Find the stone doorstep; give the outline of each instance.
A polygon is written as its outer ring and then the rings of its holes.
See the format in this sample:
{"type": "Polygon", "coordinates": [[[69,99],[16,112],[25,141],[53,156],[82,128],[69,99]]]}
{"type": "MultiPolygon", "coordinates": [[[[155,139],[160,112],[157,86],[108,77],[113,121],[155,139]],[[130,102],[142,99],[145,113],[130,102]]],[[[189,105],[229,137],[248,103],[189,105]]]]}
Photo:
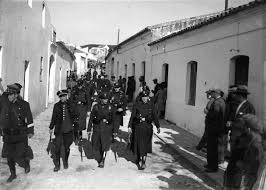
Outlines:
{"type": "MultiPolygon", "coordinates": [[[[217,173],[208,173],[204,172],[204,164],[206,164],[206,158],[202,156],[204,154],[202,154],[198,151],[193,151],[193,152],[187,149],[186,144],[191,144],[191,142],[184,142],[184,144],[181,144],[177,142],[177,144],[173,144],[166,142],[168,141],[164,137],[160,137],[160,133],[159,135],[154,132],[154,133],[162,142],[168,146],[177,153],[180,157],[191,165],[206,179],[216,186],[215,190],[220,189],[222,189],[223,185],[223,177],[225,168],[223,168],[219,167],[219,169],[217,173]]],[[[175,125],[174,124],[175,128],[179,128],[178,132],[182,133],[183,129],[175,125]]],[[[190,134],[192,139],[193,137],[194,139],[194,134],[190,134]]],[[[189,133],[189,132],[186,131],[186,133],[189,133]]],[[[160,127],[164,128],[163,126],[160,127]]],[[[187,134],[185,135],[188,136],[187,134]]]]}

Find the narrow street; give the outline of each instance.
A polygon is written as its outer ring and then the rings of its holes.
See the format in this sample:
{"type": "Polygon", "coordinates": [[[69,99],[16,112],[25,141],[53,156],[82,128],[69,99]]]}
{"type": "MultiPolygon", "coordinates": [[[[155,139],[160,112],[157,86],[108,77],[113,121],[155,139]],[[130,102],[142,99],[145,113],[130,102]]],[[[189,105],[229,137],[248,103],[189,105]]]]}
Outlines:
{"type": "Polygon", "coordinates": [[[106,189],[110,190],[115,189],[130,189],[134,190],[141,189],[159,189],[192,190],[196,189],[203,190],[212,188],[191,172],[189,168],[184,168],[178,160],[178,156],[155,136],[154,135],[153,153],[148,156],[147,161],[147,168],[143,171],[139,171],[134,163],[134,157],[131,152],[127,149],[127,125],[130,115],[129,111],[124,119],[125,126],[121,127],[119,137],[116,142],[112,145],[112,150],[109,151],[106,159],[105,168],[102,169],[97,167],[97,162],[93,159],[87,159],[85,154],[82,163],[78,146],[72,144],[69,162],[69,167],[67,170],[61,169],[58,173],[53,172],[53,163],[46,151],[49,138],[48,132],[48,128],[51,117],[52,110],[52,106],[48,106],[50,107],[42,113],[34,120],[35,126],[35,136],[30,140],[30,144],[34,152],[34,158],[31,164],[31,171],[27,176],[23,169],[17,166],[17,179],[9,184],[6,183],[9,173],[8,167],[5,160],[1,158],[0,165],[0,190],[16,189],[20,190],[25,189],[106,189]],[[114,152],[117,152],[118,158],[116,163],[114,152]]]}

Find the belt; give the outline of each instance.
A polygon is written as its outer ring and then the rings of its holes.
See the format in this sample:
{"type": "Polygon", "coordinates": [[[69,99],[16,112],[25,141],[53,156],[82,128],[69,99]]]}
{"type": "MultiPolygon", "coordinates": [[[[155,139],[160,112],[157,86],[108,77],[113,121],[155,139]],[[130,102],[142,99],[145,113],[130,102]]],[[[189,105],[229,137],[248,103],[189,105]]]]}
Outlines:
{"type": "Polygon", "coordinates": [[[27,129],[3,129],[3,133],[7,135],[18,135],[27,134],[27,129]]]}

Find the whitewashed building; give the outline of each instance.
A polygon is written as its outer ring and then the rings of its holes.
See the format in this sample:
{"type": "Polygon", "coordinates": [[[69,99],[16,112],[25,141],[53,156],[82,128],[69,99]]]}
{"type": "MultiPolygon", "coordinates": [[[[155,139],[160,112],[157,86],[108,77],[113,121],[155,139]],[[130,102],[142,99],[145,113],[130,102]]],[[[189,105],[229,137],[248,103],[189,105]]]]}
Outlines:
{"type": "MultiPolygon", "coordinates": [[[[123,64],[128,63],[131,65],[134,61],[128,61],[132,55],[139,54],[140,59],[136,63],[136,76],[142,75],[144,70],[147,83],[150,84],[153,78],[158,78],[159,82],[164,81],[168,82],[166,113],[166,119],[175,123],[200,137],[204,129],[204,117],[203,110],[207,103],[205,91],[211,87],[218,87],[227,92],[228,86],[234,84],[246,84],[251,92],[249,99],[254,105],[258,116],[266,125],[266,102],[265,98],[266,86],[266,0],[257,0],[241,6],[225,11],[181,29],[151,41],[147,45],[144,41],[140,42],[143,37],[139,36],[139,41],[135,40],[135,44],[131,43],[131,47],[142,47],[143,50],[132,48],[131,53],[125,54],[127,48],[122,48],[112,52],[108,56],[108,65],[109,72],[113,72],[115,66],[123,68],[123,64]],[[141,58],[145,61],[145,69],[143,69],[141,58]]],[[[146,36],[151,40],[151,34],[147,31],[146,36]]],[[[123,73],[123,69],[119,69],[118,74],[123,73]]]]}

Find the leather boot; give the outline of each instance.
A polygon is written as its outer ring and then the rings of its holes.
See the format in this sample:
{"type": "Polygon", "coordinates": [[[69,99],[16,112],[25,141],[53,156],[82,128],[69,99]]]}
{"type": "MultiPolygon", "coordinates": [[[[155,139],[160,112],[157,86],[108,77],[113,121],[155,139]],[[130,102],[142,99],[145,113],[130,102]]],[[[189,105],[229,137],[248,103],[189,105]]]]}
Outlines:
{"type": "Polygon", "coordinates": [[[65,158],[63,163],[64,169],[67,169],[68,167],[68,160],[70,152],[70,150],[65,150],[65,158]]]}
{"type": "Polygon", "coordinates": [[[11,171],[10,169],[11,174],[7,180],[7,183],[9,183],[13,181],[15,178],[16,180],[17,175],[16,177],[16,170],[12,169],[11,171]]]}
{"type": "Polygon", "coordinates": [[[58,172],[60,169],[60,161],[54,161],[55,167],[54,168],[54,172],[58,172]]]}
{"type": "Polygon", "coordinates": [[[24,166],[25,172],[26,174],[30,172],[30,162],[31,161],[27,160],[25,162],[25,168],[24,166]]]}

